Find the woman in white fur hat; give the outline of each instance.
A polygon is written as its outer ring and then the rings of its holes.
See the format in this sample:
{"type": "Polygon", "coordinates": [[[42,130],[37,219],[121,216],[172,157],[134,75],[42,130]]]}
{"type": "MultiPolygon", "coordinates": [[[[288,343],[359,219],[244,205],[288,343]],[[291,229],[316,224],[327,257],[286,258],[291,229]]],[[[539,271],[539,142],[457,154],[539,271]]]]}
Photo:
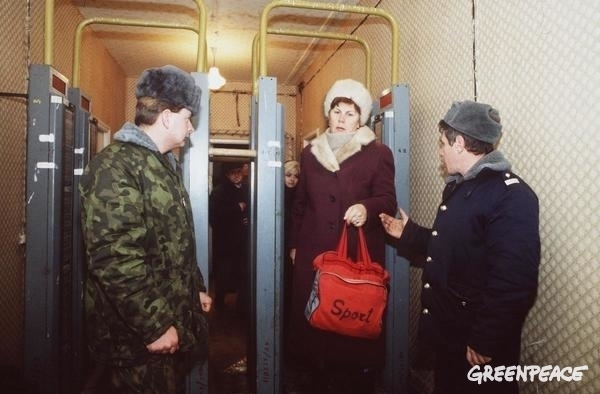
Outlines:
{"type": "Polygon", "coordinates": [[[366,88],[359,82],[349,79],[335,81],[324,99],[324,114],[328,119],[328,129],[302,150],[300,161],[302,169],[292,213],[291,254],[294,261],[294,274],[292,294],[292,358],[318,364],[318,370],[314,370],[310,380],[316,386],[310,388],[311,392],[370,393],[374,392],[374,379],[376,371],[382,367],[384,362],[384,333],[376,340],[348,337],[312,328],[303,315],[314,277],[313,259],[322,252],[336,249],[343,226],[349,225],[349,255],[354,258],[357,232],[356,227],[363,227],[372,261],[383,263],[385,256],[385,233],[378,216],[381,211],[393,215],[396,209],[393,154],[389,148],[377,141],[375,133],[366,125],[372,109],[372,98],[366,88]]]}

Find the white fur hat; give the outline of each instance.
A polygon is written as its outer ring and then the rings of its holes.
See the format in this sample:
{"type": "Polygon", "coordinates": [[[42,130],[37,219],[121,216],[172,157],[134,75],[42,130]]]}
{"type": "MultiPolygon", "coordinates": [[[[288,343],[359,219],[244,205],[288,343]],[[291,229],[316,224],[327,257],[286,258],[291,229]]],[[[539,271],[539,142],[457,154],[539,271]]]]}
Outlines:
{"type": "Polygon", "coordinates": [[[362,83],[351,79],[343,79],[335,82],[326,95],[324,103],[324,109],[325,117],[329,116],[330,107],[333,100],[338,97],[343,97],[351,99],[360,109],[360,124],[363,125],[367,122],[371,113],[373,101],[369,92],[362,83]]]}

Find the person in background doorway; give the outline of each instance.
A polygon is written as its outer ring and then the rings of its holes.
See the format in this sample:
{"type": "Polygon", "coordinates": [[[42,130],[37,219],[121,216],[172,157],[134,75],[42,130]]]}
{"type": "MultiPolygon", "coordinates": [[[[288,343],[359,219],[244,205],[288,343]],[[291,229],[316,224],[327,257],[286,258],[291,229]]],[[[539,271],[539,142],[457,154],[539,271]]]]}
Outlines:
{"type": "Polygon", "coordinates": [[[385,259],[385,232],[378,218],[380,212],[394,213],[396,209],[396,199],[394,183],[395,168],[391,150],[376,140],[375,134],[366,124],[372,110],[372,99],[367,89],[359,82],[349,79],[336,81],[325,96],[324,110],[329,126],[326,131],[314,139],[301,152],[301,171],[292,211],[292,225],[290,238],[291,258],[295,260],[294,267],[291,319],[291,334],[294,341],[292,356],[316,367],[310,380],[314,385],[309,392],[352,393],[373,393],[376,372],[384,363],[385,343],[383,334],[376,340],[348,337],[312,328],[305,317],[304,312],[314,279],[313,259],[320,253],[336,249],[343,226],[349,225],[349,255],[354,259],[356,252],[357,232],[354,227],[363,226],[368,247],[373,261],[383,263],[385,259]]]}
{"type": "Polygon", "coordinates": [[[292,207],[300,173],[300,162],[293,160],[289,160],[284,163],[284,183],[285,187],[284,192],[284,257],[285,259],[283,268],[284,278],[283,282],[284,304],[284,313],[283,333],[285,350],[289,350],[290,330],[291,291],[292,290],[293,266],[294,261],[290,257],[290,240],[289,240],[291,224],[291,215],[292,207]]]}
{"type": "Polygon", "coordinates": [[[190,118],[199,108],[200,91],[191,75],[173,66],[146,69],[138,80],[135,93],[137,98],[135,124],[127,123],[114,135],[114,142],[94,157],[84,171],[79,187],[82,204],[82,227],[87,257],[88,273],[85,284],[85,301],[87,336],[91,357],[108,368],[107,393],[185,393],[185,376],[193,365],[203,362],[207,355],[207,324],[203,313],[210,310],[212,300],[206,293],[203,277],[197,265],[193,221],[189,198],[184,186],[178,161],[172,150],[184,146],[185,139],[194,131],[190,118]]]}
{"type": "Polygon", "coordinates": [[[249,185],[250,179],[249,180],[250,164],[248,163],[243,163],[242,172],[242,182],[247,185],[249,185]]]}
{"type": "Polygon", "coordinates": [[[432,228],[421,227],[414,222],[401,210],[401,218],[397,219],[385,213],[379,215],[387,233],[396,238],[399,251],[414,260],[416,255],[423,265],[422,312],[420,322],[420,340],[434,356],[435,393],[444,394],[496,393],[501,394],[519,393],[517,381],[487,382],[480,385],[467,379],[467,373],[472,368],[488,364],[492,366],[515,366],[519,364],[521,329],[526,316],[536,297],[540,256],[539,213],[538,199],[530,187],[511,171],[511,165],[495,147],[501,136],[501,127],[499,112],[489,105],[470,101],[454,102],[439,124],[439,156],[447,175],[446,183],[432,228]]]}
{"type": "Polygon", "coordinates": [[[243,172],[244,162],[226,162],[222,164],[223,181],[216,186],[211,193],[209,200],[209,217],[212,230],[213,256],[213,271],[215,279],[215,307],[217,311],[223,312],[225,307],[225,298],[227,293],[237,293],[236,311],[243,316],[247,311],[249,294],[247,294],[248,284],[247,252],[248,248],[248,207],[249,193],[247,184],[243,182],[243,172]]]}

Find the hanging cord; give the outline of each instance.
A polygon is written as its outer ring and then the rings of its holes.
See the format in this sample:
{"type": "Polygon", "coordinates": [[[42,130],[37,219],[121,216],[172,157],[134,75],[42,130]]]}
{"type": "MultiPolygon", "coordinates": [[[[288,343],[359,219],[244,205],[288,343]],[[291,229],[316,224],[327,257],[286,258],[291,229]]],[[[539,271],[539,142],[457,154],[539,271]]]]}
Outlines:
{"type": "Polygon", "coordinates": [[[237,126],[240,127],[241,125],[240,121],[239,106],[239,93],[236,92],[235,96],[236,110],[236,114],[237,126]]]}
{"type": "Polygon", "coordinates": [[[472,54],[473,58],[473,87],[474,101],[477,101],[478,92],[477,91],[477,73],[476,50],[476,9],[475,0],[472,0],[472,16],[473,50],[472,54]]]}
{"type": "Polygon", "coordinates": [[[26,45],[26,64],[27,68],[29,67],[31,59],[31,29],[32,31],[31,24],[31,0],[27,0],[27,12],[25,20],[26,45]]]}

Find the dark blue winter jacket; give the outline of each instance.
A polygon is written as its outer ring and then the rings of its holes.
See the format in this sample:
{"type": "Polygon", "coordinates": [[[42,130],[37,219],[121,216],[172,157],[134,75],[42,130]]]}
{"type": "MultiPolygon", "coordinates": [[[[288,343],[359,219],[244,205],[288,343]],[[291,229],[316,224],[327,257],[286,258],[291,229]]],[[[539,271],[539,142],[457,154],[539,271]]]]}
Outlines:
{"type": "Polygon", "coordinates": [[[465,177],[455,176],[447,181],[432,229],[426,228],[409,221],[398,243],[399,250],[408,249],[423,255],[422,300],[420,330],[426,342],[450,348],[470,346],[479,353],[493,358],[508,349],[519,345],[522,325],[528,312],[534,301],[537,292],[540,252],[538,199],[530,187],[510,170],[510,165],[499,152],[495,151],[483,157],[465,177]]]}

